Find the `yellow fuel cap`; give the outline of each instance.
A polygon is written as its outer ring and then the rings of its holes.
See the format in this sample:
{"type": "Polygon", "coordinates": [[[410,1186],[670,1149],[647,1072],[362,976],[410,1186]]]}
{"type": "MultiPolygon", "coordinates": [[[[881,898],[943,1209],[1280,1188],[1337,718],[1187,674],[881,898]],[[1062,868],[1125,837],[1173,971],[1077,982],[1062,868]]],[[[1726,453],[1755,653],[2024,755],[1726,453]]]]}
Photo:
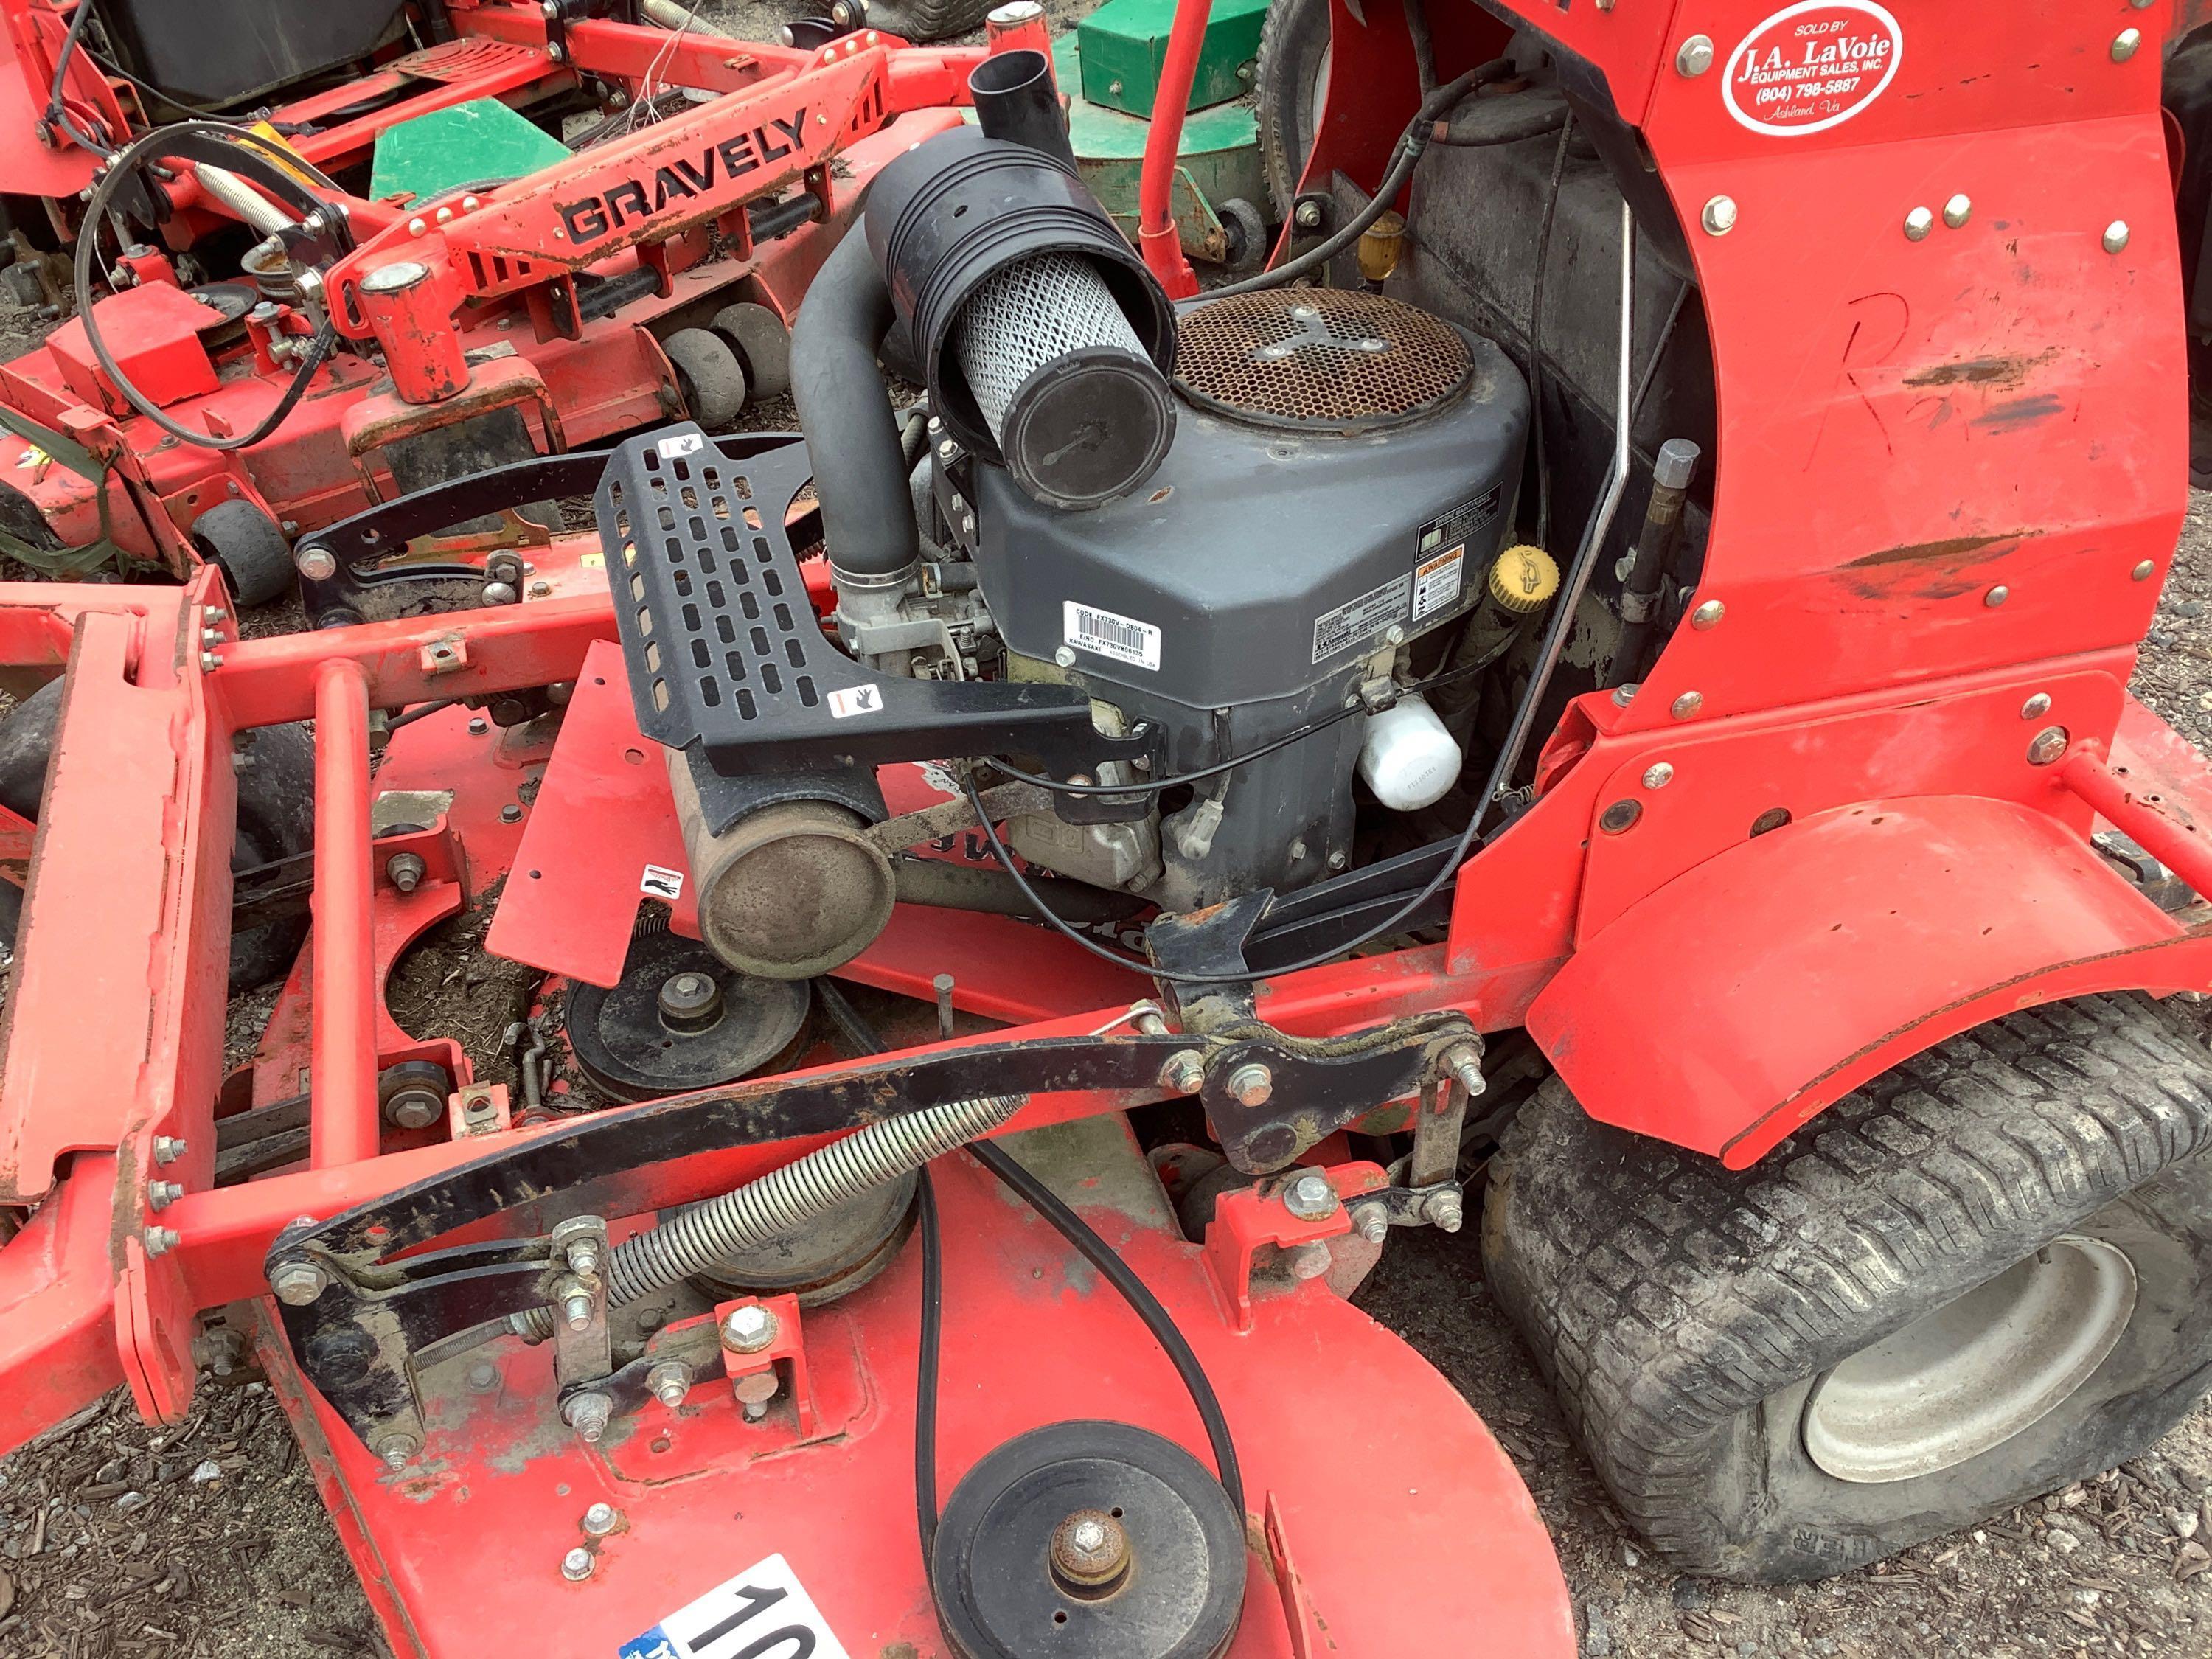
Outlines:
{"type": "Polygon", "coordinates": [[[1505,549],[1493,563],[1488,579],[1488,591],[1494,600],[1507,611],[1521,614],[1534,612],[1551,599],[1559,588],[1561,575],[1554,559],[1542,549],[1530,544],[1519,544],[1505,549]]]}

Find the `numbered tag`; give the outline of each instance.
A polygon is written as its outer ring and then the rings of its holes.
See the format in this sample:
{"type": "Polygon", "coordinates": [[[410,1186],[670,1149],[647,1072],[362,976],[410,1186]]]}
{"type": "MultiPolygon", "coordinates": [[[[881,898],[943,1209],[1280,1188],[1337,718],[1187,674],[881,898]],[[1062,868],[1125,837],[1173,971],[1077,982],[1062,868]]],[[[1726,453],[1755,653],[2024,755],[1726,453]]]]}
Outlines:
{"type": "Polygon", "coordinates": [[[783,1557],[777,1553],[731,1579],[622,1645],[617,1659],[851,1659],[783,1557]]]}

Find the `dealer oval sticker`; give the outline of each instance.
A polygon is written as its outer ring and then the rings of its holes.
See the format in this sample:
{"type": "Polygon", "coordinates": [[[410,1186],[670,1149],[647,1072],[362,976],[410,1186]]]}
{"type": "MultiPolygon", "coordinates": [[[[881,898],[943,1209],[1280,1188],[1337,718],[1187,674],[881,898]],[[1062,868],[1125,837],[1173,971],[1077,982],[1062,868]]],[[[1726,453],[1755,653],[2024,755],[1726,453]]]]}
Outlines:
{"type": "Polygon", "coordinates": [[[1729,114],[1751,131],[1775,136],[1800,136],[1826,130],[1846,121],[1872,103],[1891,82],[1901,60],[1902,34],[1895,16],[1872,0],[1804,0],[1765,19],[1751,31],[1729,56],[1723,82],[1723,97],[1729,114]]]}

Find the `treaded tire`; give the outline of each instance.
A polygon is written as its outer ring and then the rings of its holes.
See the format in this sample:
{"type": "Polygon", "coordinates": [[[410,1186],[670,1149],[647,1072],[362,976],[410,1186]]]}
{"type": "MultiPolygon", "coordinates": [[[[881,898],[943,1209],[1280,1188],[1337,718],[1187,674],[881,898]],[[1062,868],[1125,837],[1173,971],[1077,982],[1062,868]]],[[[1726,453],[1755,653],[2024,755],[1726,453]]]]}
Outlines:
{"type": "MultiPolygon", "coordinates": [[[[307,727],[294,724],[250,730],[232,753],[237,784],[237,835],[232,862],[235,871],[305,852],[313,843],[313,744],[307,727]]],[[[57,678],[20,702],[0,721],[0,804],[34,823],[39,816],[61,707],[63,680],[57,678]]],[[[252,989],[288,972],[307,933],[303,918],[273,921],[232,935],[228,983],[234,993],[252,989]]],[[[0,883],[0,936],[13,945],[20,921],[21,891],[11,884],[0,883]]]]}
{"type": "Polygon", "coordinates": [[[988,14],[1000,0],[874,0],[867,9],[866,27],[896,34],[918,45],[944,40],[981,27],[988,14]]]}
{"type": "Polygon", "coordinates": [[[1327,0],[1274,0],[1266,13],[1255,70],[1257,128],[1264,171],[1279,220],[1287,220],[1312,147],[1319,118],[1319,79],[1331,52],[1331,9],[1327,0]]]}
{"type": "Polygon", "coordinates": [[[1521,1115],[1491,1166],[1482,1244],[1491,1287],[1520,1328],[1595,1466],[1629,1519],[1681,1571],[1768,1583],[1816,1578],[1877,1559],[2134,1457],[2173,1425],[2212,1385],[2212,1056],[2170,1012],[2138,995],[2116,994],[2014,1012],[1938,1045],[1849,1095],[1746,1172],[1590,1121],[1556,1077],[1521,1115]],[[1948,1468],[1873,1485],[1833,1479],[1805,1454],[1800,1422],[1814,1383],[1838,1363],[2070,1233],[2100,1238],[2124,1250],[2136,1272],[2136,1304],[2116,1346],[2077,1390],[2008,1439],[1948,1468]]]}

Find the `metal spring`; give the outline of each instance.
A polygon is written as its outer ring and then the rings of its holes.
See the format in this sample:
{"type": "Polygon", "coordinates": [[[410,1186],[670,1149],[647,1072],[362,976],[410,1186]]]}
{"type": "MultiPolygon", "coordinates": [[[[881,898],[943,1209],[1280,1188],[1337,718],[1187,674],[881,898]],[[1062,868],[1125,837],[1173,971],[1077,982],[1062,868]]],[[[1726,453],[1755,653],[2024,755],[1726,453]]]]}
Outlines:
{"type": "MultiPolygon", "coordinates": [[[[1024,1103],[1021,1096],[998,1096],[949,1103],[868,1125],[728,1193],[666,1212],[659,1225],[624,1241],[609,1254],[607,1267],[609,1305],[623,1305],[705,1270],[723,1257],[773,1238],[878,1185],[895,1180],[1007,1122],[1024,1103]]],[[[553,1310],[542,1305],[514,1316],[514,1328],[536,1340],[552,1334],[553,1310]]]]}

